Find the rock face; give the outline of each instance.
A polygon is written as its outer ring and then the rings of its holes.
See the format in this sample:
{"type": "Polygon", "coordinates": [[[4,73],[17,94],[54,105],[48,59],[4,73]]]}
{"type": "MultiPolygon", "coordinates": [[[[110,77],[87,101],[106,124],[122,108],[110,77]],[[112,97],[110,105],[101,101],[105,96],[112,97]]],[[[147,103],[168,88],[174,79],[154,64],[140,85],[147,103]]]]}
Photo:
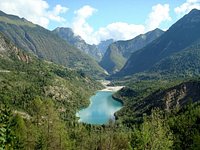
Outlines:
{"type": "Polygon", "coordinates": [[[107,39],[109,40],[101,41],[97,46],[102,55],[102,57],[105,53],[109,45],[113,43],[115,41],[112,39],[107,39]]]}
{"type": "Polygon", "coordinates": [[[31,57],[25,53],[17,47],[14,45],[1,34],[0,35],[0,57],[1,57],[5,59],[11,60],[11,58],[15,58],[21,61],[28,63],[31,61],[31,57]]]}
{"type": "Polygon", "coordinates": [[[130,58],[128,60],[125,65],[116,76],[121,77],[119,76],[124,76],[131,75],[136,73],[150,70],[152,68],[161,61],[166,58],[172,56],[177,53],[182,51],[186,48],[190,46],[200,38],[200,10],[193,9],[190,13],[186,15],[169,28],[164,34],[148,45],[142,49],[132,54],[130,58]]]}
{"type": "Polygon", "coordinates": [[[133,111],[137,112],[138,116],[140,113],[140,115],[144,113],[150,113],[153,108],[160,108],[169,112],[170,111],[175,108],[180,108],[187,104],[191,102],[195,102],[200,100],[200,81],[189,81],[168,89],[166,90],[160,90],[155,92],[144,99],[144,100],[133,105],[133,111]]]}
{"type": "Polygon", "coordinates": [[[60,28],[56,28],[56,29],[52,31],[59,36],[70,44],[74,46],[84,52],[92,57],[98,61],[102,58],[102,54],[99,50],[96,45],[92,45],[88,44],[79,36],[74,34],[74,33],[71,28],[67,28],[61,27],[60,28]]]}
{"type": "Polygon", "coordinates": [[[130,57],[132,53],[144,47],[156,39],[164,33],[165,32],[159,29],[155,29],[155,30],[145,33],[147,34],[142,34],[130,40],[124,41],[118,41],[111,44],[106,51],[100,63],[100,64],[105,70],[111,74],[116,72],[120,70],[124,65],[129,57],[130,57]]]}

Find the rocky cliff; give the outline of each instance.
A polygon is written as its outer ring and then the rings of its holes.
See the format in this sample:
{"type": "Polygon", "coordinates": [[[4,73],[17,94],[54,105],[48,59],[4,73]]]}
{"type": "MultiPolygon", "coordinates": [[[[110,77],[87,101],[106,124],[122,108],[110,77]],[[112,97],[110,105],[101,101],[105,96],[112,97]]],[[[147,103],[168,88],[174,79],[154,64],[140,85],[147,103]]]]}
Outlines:
{"type": "Polygon", "coordinates": [[[187,104],[191,102],[196,102],[200,100],[200,81],[187,81],[189,82],[185,82],[178,85],[170,88],[166,90],[159,90],[153,93],[140,102],[136,103],[132,106],[133,111],[140,115],[144,113],[150,113],[152,109],[157,108],[159,108],[165,110],[169,112],[173,109],[176,108],[180,108],[187,104]]]}

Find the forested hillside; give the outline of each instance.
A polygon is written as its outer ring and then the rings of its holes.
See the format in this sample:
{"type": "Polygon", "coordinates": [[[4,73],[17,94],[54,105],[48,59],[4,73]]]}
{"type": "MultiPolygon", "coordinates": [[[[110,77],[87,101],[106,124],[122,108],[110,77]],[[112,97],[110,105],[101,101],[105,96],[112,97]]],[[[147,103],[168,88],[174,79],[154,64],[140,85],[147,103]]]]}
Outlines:
{"type": "Polygon", "coordinates": [[[104,71],[101,67],[100,67],[96,61],[83,52],[72,46],[58,36],[56,35],[52,32],[38,25],[36,25],[30,22],[25,19],[22,19],[16,16],[6,14],[1,11],[0,12],[0,32],[1,32],[14,43],[19,47],[33,54],[34,54],[40,58],[68,67],[75,69],[77,69],[96,78],[105,76],[104,71]]]}

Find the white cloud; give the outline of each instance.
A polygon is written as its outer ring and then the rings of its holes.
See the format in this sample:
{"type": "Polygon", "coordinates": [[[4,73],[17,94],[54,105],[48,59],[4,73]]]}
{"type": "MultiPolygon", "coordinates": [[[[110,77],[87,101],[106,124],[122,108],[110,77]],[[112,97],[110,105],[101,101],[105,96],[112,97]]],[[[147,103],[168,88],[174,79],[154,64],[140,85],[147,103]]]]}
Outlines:
{"type": "Polygon", "coordinates": [[[63,13],[67,12],[68,8],[64,7],[63,7],[60,5],[56,5],[53,10],[54,11],[49,11],[47,15],[48,18],[54,21],[61,22],[65,22],[66,21],[63,17],[59,16],[62,12],[63,13]]]}
{"type": "MultiPolygon", "coordinates": [[[[156,28],[164,21],[170,20],[169,11],[169,4],[160,5],[162,4],[158,4],[152,7],[152,12],[148,15],[148,19],[146,20],[146,24],[130,24],[123,22],[115,22],[107,25],[107,26],[99,28],[96,32],[93,28],[88,22],[87,19],[93,15],[98,10],[88,5],[86,5],[79,9],[74,12],[75,16],[73,21],[70,25],[75,33],[76,34],[81,36],[87,43],[92,44],[96,44],[103,40],[112,38],[115,40],[127,40],[135,37],[140,34],[156,28]]],[[[1,0],[0,5],[0,10],[10,14],[14,14],[18,16],[26,18],[28,20],[47,28],[51,20],[59,23],[66,24],[66,20],[61,15],[62,13],[66,13],[69,9],[60,5],[56,5],[52,10],[46,0],[1,0]]],[[[190,0],[191,1],[195,2],[198,0],[190,0]]]]}
{"type": "Polygon", "coordinates": [[[170,14],[169,16],[170,7],[169,9],[169,4],[163,4],[165,5],[158,4],[152,7],[152,12],[148,15],[148,19],[146,21],[146,27],[148,31],[151,30],[152,30],[159,27],[160,24],[165,21],[170,21],[171,19],[170,14]]]}
{"type": "Polygon", "coordinates": [[[75,33],[76,34],[81,36],[87,43],[92,44],[98,44],[100,41],[112,38],[116,40],[125,40],[130,39],[139,34],[144,32],[144,26],[142,25],[129,24],[122,22],[118,22],[112,23],[106,26],[107,27],[102,27],[97,31],[95,32],[93,28],[89,24],[87,21],[88,18],[94,14],[98,10],[90,6],[86,5],[79,9],[80,10],[75,11],[75,18],[72,24],[72,28],[75,33]]]}
{"type": "Polygon", "coordinates": [[[187,1],[180,6],[175,8],[174,10],[177,15],[179,15],[179,17],[180,17],[186,14],[192,10],[192,9],[197,8],[195,9],[200,9],[200,0],[185,0],[187,1]]]}
{"type": "Polygon", "coordinates": [[[86,5],[84,6],[78,10],[74,12],[77,16],[78,17],[85,19],[89,17],[95,12],[98,10],[88,5],[86,5]]]}
{"type": "Polygon", "coordinates": [[[0,5],[0,10],[4,11],[6,13],[10,14],[14,14],[18,16],[26,18],[28,20],[47,28],[49,24],[50,21],[63,22],[65,22],[65,19],[59,15],[62,13],[64,13],[69,9],[60,5],[56,5],[53,9],[54,10],[49,10],[49,6],[47,2],[43,0],[1,0],[0,5]]]}
{"type": "Polygon", "coordinates": [[[112,38],[116,40],[127,40],[132,38],[138,35],[139,34],[144,33],[145,29],[146,28],[142,25],[128,24],[129,23],[119,22],[115,22],[110,24],[105,27],[99,29],[95,34],[98,39],[98,41],[100,41],[112,38]]]}
{"type": "Polygon", "coordinates": [[[80,35],[86,42],[91,43],[96,43],[95,38],[94,40],[92,36],[91,36],[93,33],[93,28],[88,24],[86,20],[95,12],[97,11],[96,9],[88,5],[84,6],[78,10],[74,12],[75,14],[76,15],[72,24],[72,28],[75,34],[80,35]]]}
{"type": "Polygon", "coordinates": [[[75,18],[72,24],[72,28],[75,33],[76,34],[81,36],[87,43],[92,44],[98,44],[100,41],[112,38],[112,39],[117,40],[126,40],[131,39],[138,35],[156,28],[158,28],[161,23],[165,21],[170,21],[171,19],[170,15],[169,14],[169,6],[168,4],[160,5],[162,4],[158,4],[152,7],[152,12],[148,15],[148,19],[146,20],[146,24],[142,25],[143,24],[136,25],[138,24],[130,24],[123,22],[115,22],[107,25],[107,26],[99,28],[96,32],[94,30],[91,25],[87,22],[87,19],[93,15],[97,10],[94,8],[88,5],[84,6],[75,12],[75,18]]]}

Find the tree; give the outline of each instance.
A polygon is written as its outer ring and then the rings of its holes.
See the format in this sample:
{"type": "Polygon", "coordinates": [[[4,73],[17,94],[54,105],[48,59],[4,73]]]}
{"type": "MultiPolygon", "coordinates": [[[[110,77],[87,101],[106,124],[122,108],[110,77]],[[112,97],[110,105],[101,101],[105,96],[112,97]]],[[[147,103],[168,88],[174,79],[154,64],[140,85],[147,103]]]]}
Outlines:
{"type": "Polygon", "coordinates": [[[0,149],[4,149],[8,150],[9,149],[13,149],[15,145],[14,146],[15,140],[15,135],[12,133],[11,128],[12,123],[11,125],[12,114],[11,110],[6,106],[4,107],[0,107],[0,149]]]}
{"type": "Polygon", "coordinates": [[[168,124],[167,124],[163,114],[158,110],[154,110],[149,118],[148,119],[145,115],[144,117],[144,121],[142,125],[141,125],[139,129],[135,129],[133,133],[132,144],[132,145],[134,149],[144,150],[168,150],[172,148],[173,144],[173,136],[171,132],[170,131],[168,124]]]}
{"type": "Polygon", "coordinates": [[[19,114],[16,114],[12,117],[11,122],[11,126],[12,134],[16,135],[15,136],[15,140],[13,141],[15,141],[14,146],[15,144],[15,149],[20,149],[20,150],[24,148],[25,144],[26,134],[26,128],[24,120],[19,114]]]}

